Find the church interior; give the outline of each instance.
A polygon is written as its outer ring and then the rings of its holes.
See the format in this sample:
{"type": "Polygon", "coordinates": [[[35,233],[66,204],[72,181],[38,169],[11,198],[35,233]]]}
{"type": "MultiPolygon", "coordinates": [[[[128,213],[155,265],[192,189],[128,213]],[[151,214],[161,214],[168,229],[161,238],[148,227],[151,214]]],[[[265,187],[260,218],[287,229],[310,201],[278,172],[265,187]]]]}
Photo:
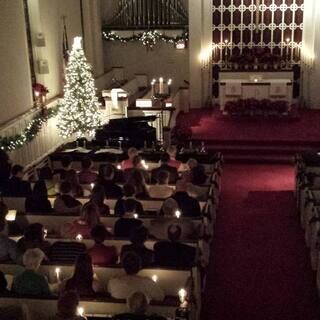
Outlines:
{"type": "Polygon", "coordinates": [[[303,320],[320,320],[320,124],[320,1],[311,0],[0,0],[0,320],[303,320]]]}

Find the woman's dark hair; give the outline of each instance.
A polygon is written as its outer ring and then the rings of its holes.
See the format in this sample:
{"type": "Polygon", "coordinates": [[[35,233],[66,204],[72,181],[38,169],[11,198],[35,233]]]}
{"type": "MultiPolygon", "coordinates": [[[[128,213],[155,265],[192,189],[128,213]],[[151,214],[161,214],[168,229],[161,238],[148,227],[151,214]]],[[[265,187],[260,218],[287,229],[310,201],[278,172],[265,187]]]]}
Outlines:
{"type": "Polygon", "coordinates": [[[39,180],[52,180],[53,176],[53,174],[51,168],[47,166],[43,167],[39,170],[39,180]]]}
{"type": "Polygon", "coordinates": [[[123,187],[124,196],[126,197],[130,197],[134,196],[135,192],[135,187],[133,185],[129,184],[125,184],[123,187]]]}
{"type": "Polygon", "coordinates": [[[145,180],[143,175],[141,171],[139,170],[133,170],[130,175],[128,180],[128,184],[130,184],[135,188],[136,194],[138,194],[143,193],[148,194],[148,190],[147,189],[145,180]]]}
{"type": "Polygon", "coordinates": [[[197,166],[191,169],[192,180],[192,184],[197,185],[202,185],[206,183],[207,179],[207,175],[206,175],[204,166],[200,165],[197,166]]]}
{"type": "Polygon", "coordinates": [[[104,225],[97,225],[91,229],[91,236],[95,243],[103,243],[110,235],[108,231],[106,229],[104,225]]]}
{"type": "Polygon", "coordinates": [[[90,200],[98,206],[100,207],[104,205],[105,193],[104,187],[102,185],[98,184],[96,184],[93,189],[91,195],[90,200]]]}
{"type": "Polygon", "coordinates": [[[148,239],[148,235],[149,233],[147,228],[143,226],[141,226],[133,231],[130,237],[130,241],[134,244],[141,245],[148,239]]]}
{"type": "Polygon", "coordinates": [[[25,240],[32,241],[38,241],[40,242],[44,240],[44,238],[43,225],[39,223],[35,223],[28,225],[24,233],[24,236],[25,240]]]}
{"type": "Polygon", "coordinates": [[[4,274],[1,270],[0,273],[0,293],[3,292],[5,292],[7,290],[7,286],[8,284],[4,274]]]}
{"type": "Polygon", "coordinates": [[[77,259],[75,265],[74,273],[72,277],[67,283],[67,289],[70,290],[75,290],[79,293],[86,291],[84,292],[93,292],[92,285],[94,273],[93,272],[92,261],[91,256],[86,253],[82,254],[80,254],[77,259]]]}
{"type": "Polygon", "coordinates": [[[46,185],[44,181],[42,180],[40,180],[36,182],[33,189],[33,196],[34,196],[38,198],[48,198],[48,195],[46,185]]]}

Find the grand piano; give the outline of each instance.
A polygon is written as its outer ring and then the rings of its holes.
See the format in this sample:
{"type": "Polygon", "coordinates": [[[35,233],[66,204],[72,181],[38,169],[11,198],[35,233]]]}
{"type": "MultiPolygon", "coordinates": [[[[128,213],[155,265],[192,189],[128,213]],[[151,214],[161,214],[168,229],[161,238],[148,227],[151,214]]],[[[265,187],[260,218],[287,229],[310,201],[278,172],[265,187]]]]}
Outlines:
{"type": "Polygon", "coordinates": [[[95,141],[98,145],[105,146],[107,140],[110,145],[117,145],[120,141],[123,146],[134,146],[137,148],[143,148],[146,142],[149,147],[157,140],[156,133],[156,129],[147,123],[153,122],[158,118],[155,116],[142,116],[140,117],[134,117],[118,119],[113,119],[107,124],[106,124],[101,128],[96,131],[95,141]]]}

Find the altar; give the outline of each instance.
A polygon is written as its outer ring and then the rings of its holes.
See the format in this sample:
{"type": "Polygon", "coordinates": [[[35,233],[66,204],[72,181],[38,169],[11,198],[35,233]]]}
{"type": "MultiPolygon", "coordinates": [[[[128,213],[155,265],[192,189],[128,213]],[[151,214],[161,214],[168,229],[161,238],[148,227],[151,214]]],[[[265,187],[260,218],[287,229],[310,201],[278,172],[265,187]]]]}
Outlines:
{"type": "Polygon", "coordinates": [[[287,101],[290,110],[290,108],[293,102],[293,72],[289,71],[267,72],[240,72],[220,71],[219,92],[219,99],[221,111],[224,111],[226,103],[230,101],[235,101],[241,99],[248,99],[253,98],[259,100],[267,99],[273,101],[278,100],[287,101]]]}

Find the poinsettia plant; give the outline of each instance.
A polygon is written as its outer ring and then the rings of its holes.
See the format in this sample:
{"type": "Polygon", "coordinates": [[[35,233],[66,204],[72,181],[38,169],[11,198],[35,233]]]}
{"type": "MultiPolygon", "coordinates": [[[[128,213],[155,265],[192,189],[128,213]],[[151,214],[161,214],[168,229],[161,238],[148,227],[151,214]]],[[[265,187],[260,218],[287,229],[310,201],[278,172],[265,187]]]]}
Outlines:
{"type": "Polygon", "coordinates": [[[35,83],[33,86],[33,91],[38,93],[40,95],[46,95],[48,92],[49,94],[49,92],[48,88],[43,85],[39,83],[35,83]]]}

